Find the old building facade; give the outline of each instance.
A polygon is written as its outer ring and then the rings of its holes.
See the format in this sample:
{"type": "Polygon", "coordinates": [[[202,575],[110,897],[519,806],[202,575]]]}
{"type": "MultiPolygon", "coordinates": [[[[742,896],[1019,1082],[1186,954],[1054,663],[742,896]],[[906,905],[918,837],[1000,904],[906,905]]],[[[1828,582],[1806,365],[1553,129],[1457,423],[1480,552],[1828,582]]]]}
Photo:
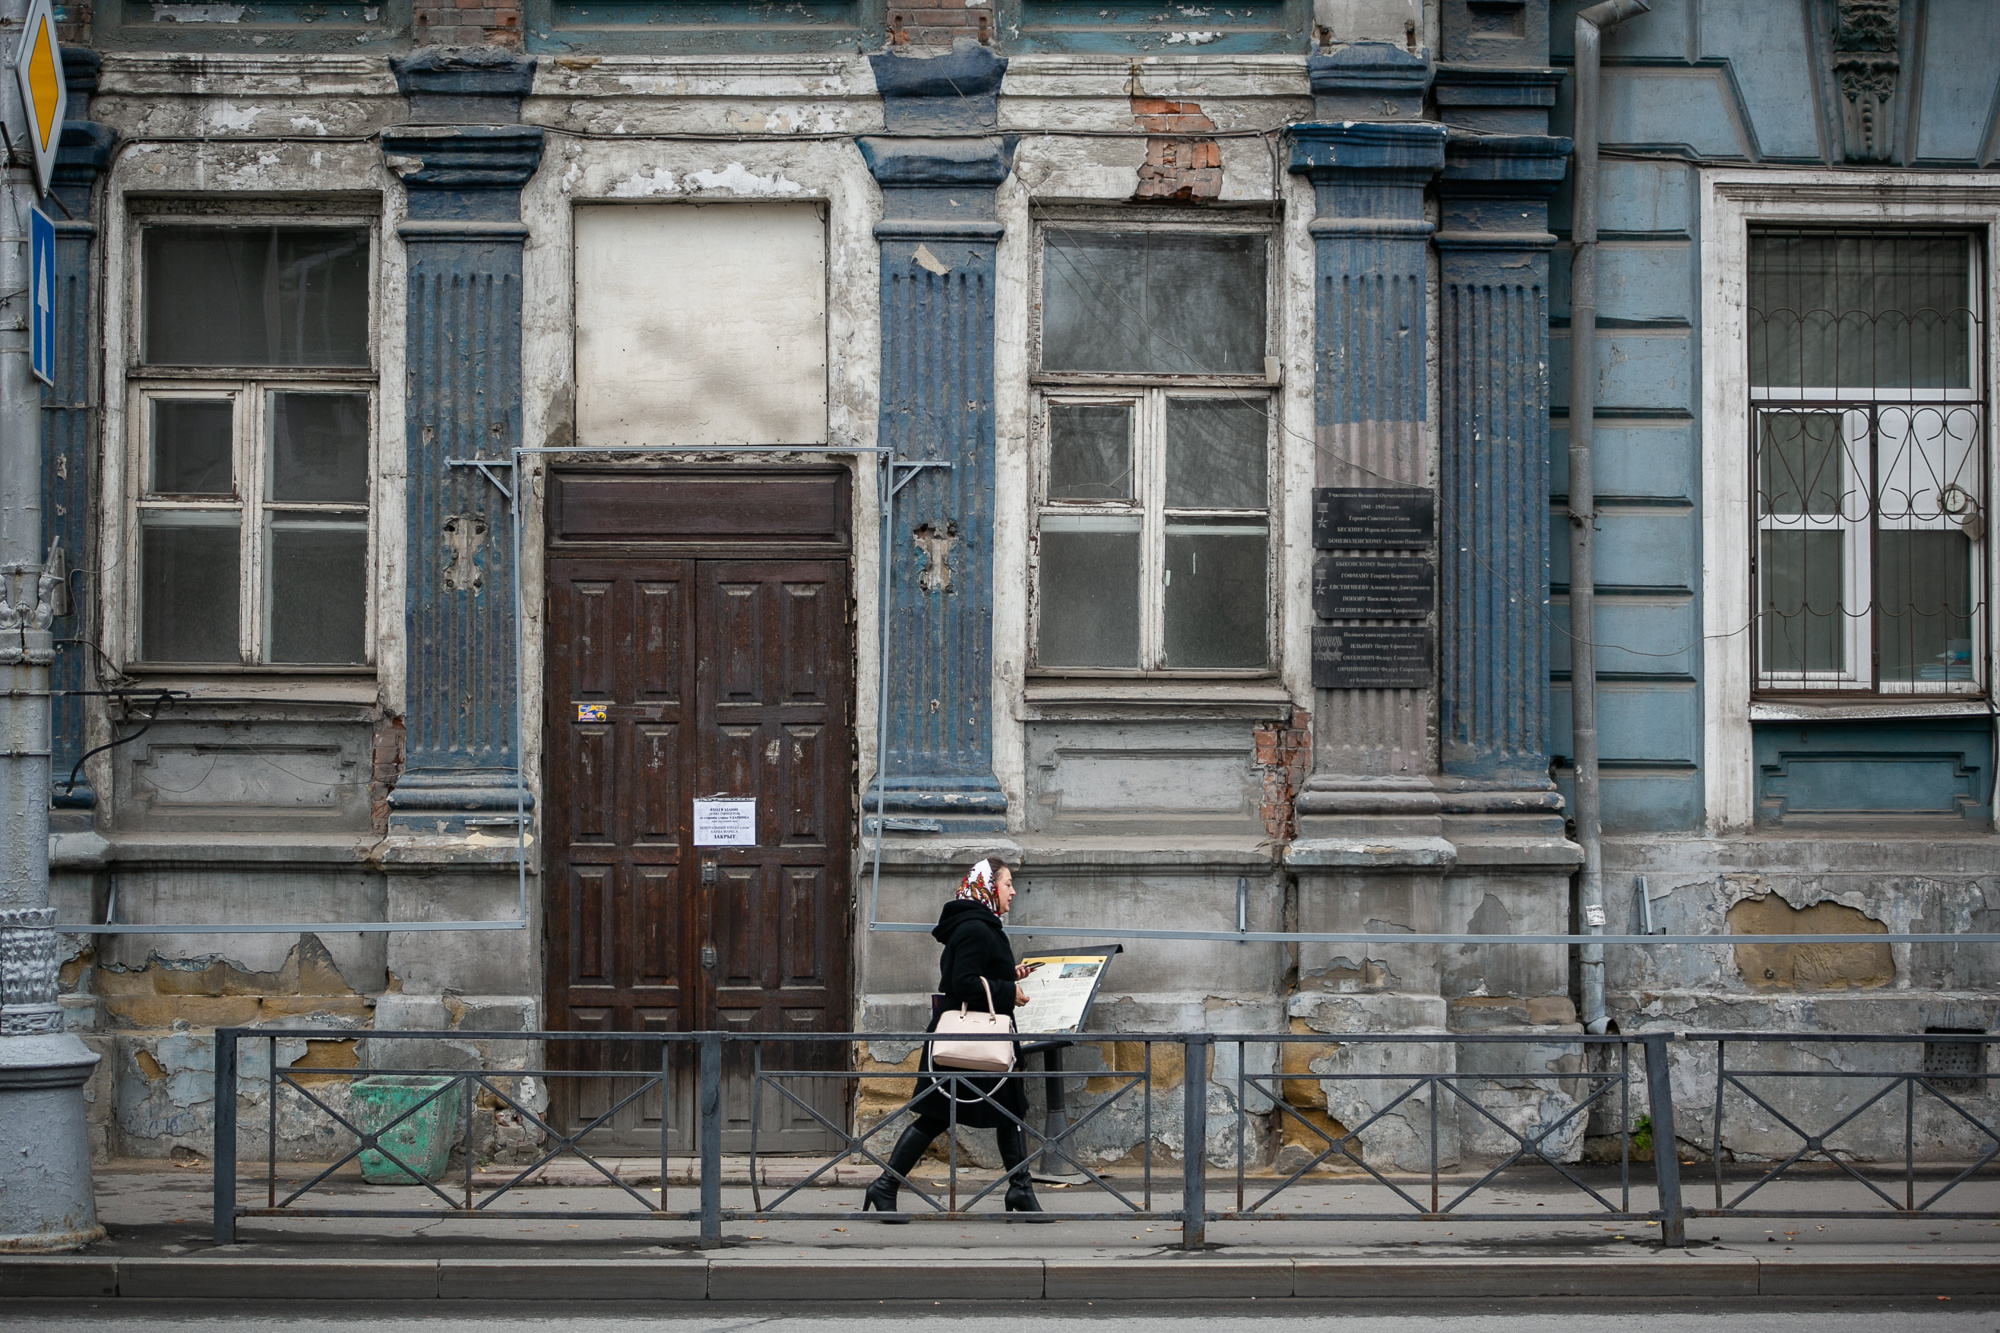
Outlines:
{"type": "MultiPolygon", "coordinates": [[[[1577,928],[1568,570],[1570,0],[1275,0],[1241,7],[987,3],[194,5],[108,2],[68,12],[70,112],[56,188],[63,360],[45,405],[49,532],[69,554],[51,850],[73,954],[63,974],[73,1025],[108,1055],[93,1087],[99,1150],[146,1157],[207,1150],[209,1028],[301,1022],[330,1032],[280,1049],[291,1063],[368,1064],[367,1030],[909,1030],[927,1018],[935,955],[926,927],[966,861],[997,850],[1022,866],[1018,926],[1133,932],[1094,1020],[1100,1029],[1434,1034],[1433,1058],[1474,1068],[1457,1032],[1577,1033],[1577,971],[1566,945],[1231,942],[1230,933],[1561,934],[1577,928]],[[754,797],[756,846],[697,847],[693,800],[754,797]]],[[[1988,930],[1996,879],[1988,523],[2000,12],[1976,0],[1662,1],[1604,35],[1595,375],[1597,656],[1608,928],[1747,933],[1988,930]]],[[[1613,947],[1605,987],[1614,1024],[1910,1031],[1994,1026],[1990,947],[1888,945],[1613,947]]]]}

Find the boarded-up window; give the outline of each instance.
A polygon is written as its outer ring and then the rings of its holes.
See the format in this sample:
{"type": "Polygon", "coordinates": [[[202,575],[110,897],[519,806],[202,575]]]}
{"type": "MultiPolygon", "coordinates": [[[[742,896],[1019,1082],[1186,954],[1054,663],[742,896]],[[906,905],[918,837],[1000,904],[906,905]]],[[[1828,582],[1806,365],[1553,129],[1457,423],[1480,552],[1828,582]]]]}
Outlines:
{"type": "Polygon", "coordinates": [[[818,444],[826,441],[827,407],[824,222],[817,204],[599,205],[580,207],[576,215],[576,324],[577,442],[582,445],[818,444]]]}

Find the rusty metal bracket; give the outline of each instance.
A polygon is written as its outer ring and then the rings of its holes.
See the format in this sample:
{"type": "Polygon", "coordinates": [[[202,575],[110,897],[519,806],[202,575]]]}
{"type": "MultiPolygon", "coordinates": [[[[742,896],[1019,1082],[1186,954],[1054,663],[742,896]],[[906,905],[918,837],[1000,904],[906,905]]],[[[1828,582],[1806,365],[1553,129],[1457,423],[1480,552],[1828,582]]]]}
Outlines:
{"type": "Polygon", "coordinates": [[[507,498],[511,506],[515,500],[514,490],[499,478],[492,469],[499,467],[507,468],[511,474],[516,466],[513,459],[451,458],[445,460],[448,467],[474,467],[507,498]]]}

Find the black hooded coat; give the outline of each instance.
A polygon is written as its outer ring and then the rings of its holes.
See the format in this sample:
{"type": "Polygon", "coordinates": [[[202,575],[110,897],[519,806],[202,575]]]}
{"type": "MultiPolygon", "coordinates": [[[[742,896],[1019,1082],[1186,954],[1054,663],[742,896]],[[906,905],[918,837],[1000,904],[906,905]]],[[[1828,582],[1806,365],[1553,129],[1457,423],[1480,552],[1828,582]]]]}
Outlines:
{"type": "MultiPolygon", "coordinates": [[[[939,992],[947,998],[946,1009],[955,1010],[961,1005],[983,1012],[988,1005],[982,979],[990,986],[994,1013],[1012,1015],[1016,988],[1015,959],[999,917],[982,903],[955,899],[945,905],[932,935],[944,946],[940,962],[939,992]]],[[[998,1128],[1011,1123],[993,1103],[1025,1120],[1027,1111],[1023,1079],[958,1075],[958,1081],[943,1082],[930,1077],[919,1078],[913,1110],[919,1117],[939,1121],[953,1120],[952,1101],[957,1100],[956,1124],[980,1128],[998,1128]]],[[[926,1076],[932,1072],[929,1048],[925,1047],[921,1066],[926,1076]]],[[[927,1030],[936,1030],[935,1017],[927,1030]]]]}

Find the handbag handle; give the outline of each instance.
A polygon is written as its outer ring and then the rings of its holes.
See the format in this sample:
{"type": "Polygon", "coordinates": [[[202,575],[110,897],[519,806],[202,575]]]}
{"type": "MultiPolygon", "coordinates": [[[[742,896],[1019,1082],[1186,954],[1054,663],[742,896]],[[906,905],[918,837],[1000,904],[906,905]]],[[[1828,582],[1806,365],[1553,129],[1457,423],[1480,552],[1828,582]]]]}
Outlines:
{"type": "MultiPolygon", "coordinates": [[[[983,976],[979,979],[986,994],[988,1014],[997,1021],[997,1013],[988,979],[983,976]]],[[[962,1002],[960,1012],[963,1015],[969,1012],[969,1005],[962,1002]]]]}

